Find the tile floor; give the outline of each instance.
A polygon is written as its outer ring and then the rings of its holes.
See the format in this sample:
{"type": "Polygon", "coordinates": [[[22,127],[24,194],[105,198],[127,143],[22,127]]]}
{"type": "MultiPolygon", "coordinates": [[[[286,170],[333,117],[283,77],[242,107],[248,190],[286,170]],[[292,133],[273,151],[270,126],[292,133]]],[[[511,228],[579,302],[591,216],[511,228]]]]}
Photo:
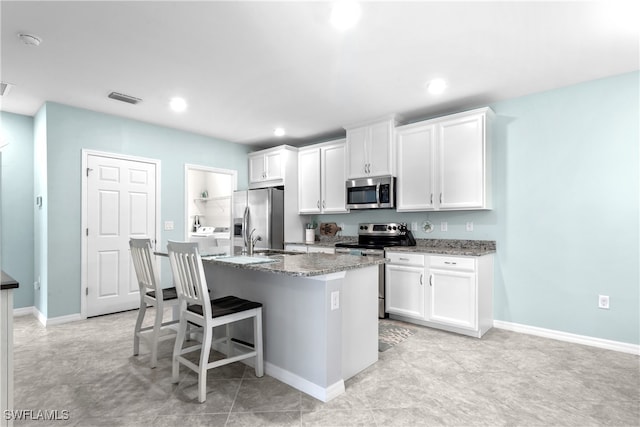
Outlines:
{"type": "Polygon", "coordinates": [[[148,354],[132,357],[132,333],[137,311],[133,311],[44,328],[31,316],[15,318],[15,409],[69,411],[69,420],[18,422],[14,425],[143,426],[435,426],[443,425],[464,426],[640,426],[640,362],[637,356],[494,329],[480,340],[422,327],[414,327],[417,332],[405,341],[381,354],[379,362],[346,382],[346,393],[328,403],[322,403],[270,377],[256,378],[252,368],[236,363],[210,372],[206,404],[198,404],[196,398],[196,376],[183,368],[181,383],[171,384],[171,342],[162,343],[158,368],[148,368],[148,354]]]}

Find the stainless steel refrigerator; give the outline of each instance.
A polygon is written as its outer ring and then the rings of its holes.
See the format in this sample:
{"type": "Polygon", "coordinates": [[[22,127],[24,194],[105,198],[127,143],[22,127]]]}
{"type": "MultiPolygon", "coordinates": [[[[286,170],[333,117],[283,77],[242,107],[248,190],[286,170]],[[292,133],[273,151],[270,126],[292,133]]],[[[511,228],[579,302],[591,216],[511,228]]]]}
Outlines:
{"type": "Polygon", "coordinates": [[[254,239],[259,236],[262,240],[256,241],[255,249],[284,249],[284,189],[274,188],[255,189],[234,192],[234,201],[234,246],[243,247],[245,240],[251,232],[254,239]]]}

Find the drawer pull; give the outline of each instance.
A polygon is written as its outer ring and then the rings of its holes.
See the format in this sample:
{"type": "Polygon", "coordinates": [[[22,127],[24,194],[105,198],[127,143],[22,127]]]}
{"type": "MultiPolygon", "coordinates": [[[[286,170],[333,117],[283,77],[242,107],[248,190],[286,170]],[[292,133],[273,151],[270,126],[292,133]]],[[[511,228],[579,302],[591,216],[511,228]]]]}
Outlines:
{"type": "Polygon", "coordinates": [[[453,262],[445,261],[445,264],[454,265],[458,264],[455,262],[453,262]]]}
{"type": "Polygon", "coordinates": [[[401,257],[400,256],[399,260],[404,261],[409,261],[409,258],[401,257]]]}

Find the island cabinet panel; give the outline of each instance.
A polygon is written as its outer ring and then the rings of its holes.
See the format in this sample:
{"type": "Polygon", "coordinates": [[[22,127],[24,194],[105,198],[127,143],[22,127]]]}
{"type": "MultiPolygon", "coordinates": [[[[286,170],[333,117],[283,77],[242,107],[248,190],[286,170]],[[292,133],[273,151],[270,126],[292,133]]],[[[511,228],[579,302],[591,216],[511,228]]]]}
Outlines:
{"type": "MultiPolygon", "coordinates": [[[[205,262],[205,273],[213,297],[232,295],[263,303],[263,324],[265,373],[322,401],[328,401],[344,392],[344,381],[377,361],[378,355],[378,322],[377,315],[378,265],[374,265],[316,276],[302,277],[247,268],[222,265],[214,262],[205,262]]],[[[232,335],[240,341],[252,342],[252,323],[234,325],[232,335]]],[[[289,255],[289,257],[323,257],[331,255],[311,254],[307,255],[289,255]]]]}

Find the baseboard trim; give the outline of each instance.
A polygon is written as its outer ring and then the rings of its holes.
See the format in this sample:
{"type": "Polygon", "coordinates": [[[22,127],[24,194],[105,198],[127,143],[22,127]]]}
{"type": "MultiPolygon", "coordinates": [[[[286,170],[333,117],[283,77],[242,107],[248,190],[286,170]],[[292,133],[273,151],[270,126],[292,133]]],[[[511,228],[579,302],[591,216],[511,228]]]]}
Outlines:
{"type": "Polygon", "coordinates": [[[580,344],[616,351],[637,355],[640,355],[640,345],[636,345],[628,343],[621,342],[586,336],[531,326],[509,322],[494,320],[493,324],[495,328],[533,335],[562,341],[580,344]]]}
{"type": "Polygon", "coordinates": [[[34,315],[35,317],[35,307],[33,306],[28,306],[30,307],[14,308],[13,313],[13,317],[18,317],[30,315],[34,315]]]}
{"type": "Polygon", "coordinates": [[[76,321],[83,320],[83,318],[80,313],[50,318],[48,318],[41,313],[37,308],[33,307],[33,314],[44,327],[68,323],[76,321]]]}
{"type": "MultiPolygon", "coordinates": [[[[327,402],[345,392],[344,380],[340,380],[328,387],[324,388],[291,372],[281,368],[268,362],[264,362],[266,374],[307,394],[323,402],[327,402]]],[[[222,343],[215,343],[212,347],[216,350],[225,353],[227,347],[222,343]]],[[[245,364],[254,367],[255,358],[250,358],[240,361],[245,364]]]]}
{"type": "Polygon", "coordinates": [[[324,402],[328,402],[339,395],[345,392],[344,382],[342,379],[333,384],[328,387],[322,387],[303,378],[268,362],[265,362],[265,373],[270,376],[295,388],[315,398],[324,402]]]}

